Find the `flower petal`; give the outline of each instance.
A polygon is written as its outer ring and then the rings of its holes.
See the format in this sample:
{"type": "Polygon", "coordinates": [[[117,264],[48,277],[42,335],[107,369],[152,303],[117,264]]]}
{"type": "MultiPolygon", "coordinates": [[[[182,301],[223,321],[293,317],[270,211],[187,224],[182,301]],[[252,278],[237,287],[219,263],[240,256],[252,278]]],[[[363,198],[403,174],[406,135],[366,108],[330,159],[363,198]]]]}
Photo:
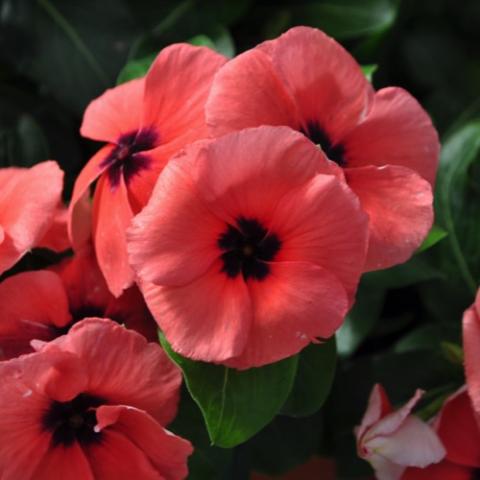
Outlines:
{"type": "Polygon", "coordinates": [[[90,226],[91,222],[89,204],[89,188],[93,183],[103,172],[108,167],[100,165],[114,148],[112,145],[107,145],[99,150],[86,164],[76,179],[69,208],[68,230],[71,242],[74,248],[78,249],[84,246],[90,240],[91,230],[90,226]]]}
{"type": "Polygon", "coordinates": [[[474,304],[470,308],[466,310],[463,316],[463,344],[465,356],[465,371],[468,390],[475,411],[480,415],[480,372],[478,368],[480,360],[480,290],[478,290],[474,304]]]}
{"type": "Polygon", "coordinates": [[[431,480],[435,479],[448,480],[472,480],[472,476],[473,472],[468,468],[444,460],[440,463],[431,465],[423,469],[412,467],[407,469],[402,477],[402,480],[431,480]]]}
{"type": "Polygon", "coordinates": [[[63,184],[63,173],[55,161],[46,161],[27,169],[16,168],[0,169],[0,222],[3,240],[0,244],[0,273],[11,267],[30,249],[37,246],[52,224],[55,214],[60,203],[63,184]]]}
{"type": "Polygon", "coordinates": [[[107,399],[108,403],[130,405],[146,411],[153,416],[163,425],[171,421],[176,412],[181,375],[177,367],[171,362],[158,344],[149,343],[139,334],[106,319],[86,319],[73,326],[68,335],[60,337],[44,346],[42,351],[49,351],[55,349],[73,353],[80,358],[88,375],[89,383],[86,390],[101,398],[107,399]]]}
{"type": "Polygon", "coordinates": [[[428,115],[414,98],[402,88],[390,87],[376,91],[371,109],[365,119],[347,135],[343,142],[345,149],[345,159],[349,167],[358,167],[370,165],[380,166],[389,164],[407,167],[416,172],[433,185],[438,164],[440,145],[437,133],[428,115]]]}
{"type": "Polygon", "coordinates": [[[316,121],[328,135],[331,142],[335,144],[341,141],[344,134],[356,125],[366,111],[374,91],[363,74],[357,62],[342,46],[319,30],[307,27],[294,27],[272,42],[269,48],[274,66],[284,80],[297,104],[303,121],[316,121]]]}
{"type": "Polygon", "coordinates": [[[157,125],[159,130],[161,143],[167,143],[193,130],[198,131],[197,139],[206,136],[206,129],[204,109],[213,78],[218,69],[226,62],[226,58],[215,52],[205,47],[197,47],[186,44],[174,44],[162,50],[152,65],[146,77],[145,88],[143,126],[157,125]]]}
{"type": "Polygon", "coordinates": [[[241,355],[226,362],[228,366],[240,369],[255,367],[275,362],[295,354],[318,337],[329,338],[341,324],[347,311],[348,302],[345,290],[336,277],[323,268],[313,264],[296,262],[273,262],[269,264],[271,270],[267,278],[262,281],[249,281],[248,286],[252,298],[253,312],[253,320],[246,345],[241,355]]]}
{"type": "Polygon", "coordinates": [[[216,261],[206,273],[189,284],[179,287],[162,287],[151,284],[140,285],[148,306],[174,350],[183,355],[195,359],[213,362],[220,362],[237,355],[243,350],[248,337],[252,315],[250,299],[243,277],[230,278],[221,271],[222,266],[220,261],[216,261]]]}
{"type": "Polygon", "coordinates": [[[143,102],[145,79],[141,78],[132,80],[108,90],[89,104],[85,112],[80,131],[81,135],[85,137],[100,141],[115,143],[122,134],[133,132],[140,128],[143,109],[143,102]]]}
{"type": "Polygon", "coordinates": [[[210,212],[192,184],[189,175],[176,164],[171,164],[159,178],[153,194],[148,204],[134,220],[128,234],[128,248],[131,265],[143,281],[173,286],[185,284],[205,273],[221,253],[216,244],[218,238],[225,228],[225,224],[210,212]]]}
{"type": "Polygon", "coordinates": [[[357,199],[348,187],[334,176],[318,174],[315,178],[279,201],[271,222],[267,225],[280,239],[283,245],[274,261],[307,262],[323,267],[338,279],[348,293],[350,304],[353,302],[358,282],[364,266],[367,244],[368,220],[357,199]]]}
{"type": "Polygon", "coordinates": [[[187,458],[192,452],[192,446],[188,441],[171,433],[163,428],[146,413],[135,408],[120,406],[102,406],[97,411],[98,427],[101,431],[106,427],[112,425],[116,431],[124,435],[143,452],[165,480],[180,480],[186,477],[188,473],[187,464],[187,458]]]}
{"type": "Polygon", "coordinates": [[[134,277],[134,273],[129,265],[126,242],[126,231],[133,217],[132,211],[129,204],[127,189],[122,176],[117,187],[112,187],[107,176],[103,176],[99,181],[96,188],[94,202],[94,231],[93,231],[96,255],[99,266],[105,278],[107,285],[114,296],[119,297],[124,290],[132,285],[134,277]]]}
{"type": "Polygon", "coordinates": [[[370,239],[365,270],[373,270],[385,268],[407,261],[425,238],[431,228],[433,220],[433,198],[430,184],[414,172],[406,168],[398,166],[391,166],[379,167],[366,167],[346,169],[346,178],[350,187],[359,198],[362,207],[370,217],[370,239]]]}
{"type": "Polygon", "coordinates": [[[437,435],[431,426],[411,414],[402,423],[399,428],[387,436],[378,436],[368,442],[371,449],[376,453],[388,459],[398,465],[419,467],[423,468],[431,464],[440,462],[446,456],[446,451],[437,435]]]}
{"type": "Polygon", "coordinates": [[[334,174],[334,169],[318,148],[311,143],[305,136],[287,127],[279,127],[263,126],[225,135],[205,145],[204,149],[189,155],[178,157],[178,161],[183,169],[190,172],[200,195],[212,211],[225,221],[234,224],[238,217],[255,218],[261,222],[271,218],[279,200],[287,193],[301,186],[319,172],[334,174]]]}
{"type": "Polygon", "coordinates": [[[71,478],[73,471],[75,480],[96,480],[93,474],[84,452],[78,443],[75,443],[68,447],[58,446],[51,448],[42,461],[32,477],[32,480],[61,480],[71,478]]]}
{"type": "Polygon", "coordinates": [[[449,398],[445,403],[443,408],[437,421],[437,430],[440,437],[447,450],[447,459],[452,462],[466,466],[480,468],[480,429],[472,407],[471,401],[466,389],[461,389],[458,393],[449,398]]]}
{"type": "Polygon", "coordinates": [[[299,128],[299,121],[294,102],[273,67],[271,59],[264,53],[258,49],[253,49],[242,54],[233,59],[220,69],[215,78],[206,107],[206,113],[207,123],[211,132],[216,136],[250,127],[265,125],[281,125],[290,126],[295,129],[299,128]]]}
{"type": "Polygon", "coordinates": [[[10,358],[32,351],[29,342],[33,339],[50,340],[56,336],[56,329],[66,326],[71,320],[66,293],[59,276],[52,272],[42,270],[20,273],[6,279],[0,283],[0,359],[10,358]]]}

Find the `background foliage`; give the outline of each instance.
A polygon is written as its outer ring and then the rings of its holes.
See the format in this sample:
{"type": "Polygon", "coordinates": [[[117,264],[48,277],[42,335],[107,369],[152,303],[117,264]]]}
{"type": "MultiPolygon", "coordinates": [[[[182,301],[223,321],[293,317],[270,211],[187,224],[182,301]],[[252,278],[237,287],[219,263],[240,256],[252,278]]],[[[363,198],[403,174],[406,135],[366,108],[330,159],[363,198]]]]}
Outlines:
{"type": "MultiPolygon", "coordinates": [[[[171,429],[191,439],[198,448],[191,461],[191,479],[248,479],[252,470],[279,475],[316,454],[336,458],[339,479],[361,478],[369,473],[369,466],[356,458],[352,430],[361,417],[372,383],[383,382],[396,404],[407,399],[418,386],[428,390],[420,412],[426,419],[436,411],[441,400],[463,382],[460,321],[463,310],[471,303],[480,280],[480,51],[480,2],[476,0],[340,0],[285,1],[215,0],[4,0],[0,2],[0,166],[28,166],[49,158],[57,159],[67,174],[66,200],[78,171],[98,146],[79,137],[81,115],[88,102],[109,87],[144,73],[155,54],[164,46],[179,40],[209,46],[230,57],[297,24],[319,27],[340,41],[363,65],[368,65],[375,88],[398,84],[416,96],[432,116],[442,138],[443,150],[436,192],[436,225],[423,249],[405,265],[363,276],[357,303],[336,339],[325,346],[314,346],[270,372],[249,372],[250,377],[209,370],[211,366],[193,365],[171,354],[185,372],[191,397],[184,388],[180,414],[171,429]],[[264,413],[247,425],[238,419],[253,405],[264,413]],[[198,370],[206,369],[210,387],[198,381],[198,370]],[[254,383],[257,390],[245,392],[241,386],[254,383]],[[220,388],[223,397],[211,395],[220,388]]],[[[43,252],[33,252],[19,268],[38,268],[46,264],[43,252]]]]}

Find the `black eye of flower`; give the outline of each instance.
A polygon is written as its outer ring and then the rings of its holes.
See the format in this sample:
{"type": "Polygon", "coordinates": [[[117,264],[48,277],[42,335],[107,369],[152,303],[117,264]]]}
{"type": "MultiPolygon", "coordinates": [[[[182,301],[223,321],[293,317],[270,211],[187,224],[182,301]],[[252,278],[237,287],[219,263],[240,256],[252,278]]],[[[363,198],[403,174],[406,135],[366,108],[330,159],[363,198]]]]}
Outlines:
{"type": "Polygon", "coordinates": [[[320,126],[316,121],[308,121],[305,128],[301,128],[300,131],[314,143],[320,146],[328,158],[342,167],[346,167],[345,153],[345,149],[343,145],[339,144],[333,144],[325,131],[320,126]]]}
{"type": "Polygon", "coordinates": [[[118,187],[122,173],[127,184],[136,175],[141,171],[150,168],[151,158],[144,152],[152,149],[159,145],[159,137],[156,131],[152,128],[147,128],[141,130],[128,133],[121,136],[118,140],[115,147],[105,159],[100,164],[101,168],[107,167],[110,183],[112,187],[118,187]]]}
{"type": "Polygon", "coordinates": [[[101,441],[101,433],[95,432],[94,428],[97,422],[95,412],[95,408],[99,406],[103,403],[102,399],[86,394],[80,394],[72,400],[68,402],[62,402],[52,401],[50,407],[42,419],[43,428],[52,433],[52,442],[53,446],[63,445],[64,446],[71,446],[75,441],[83,445],[101,441]]]}
{"type": "Polygon", "coordinates": [[[224,253],[221,256],[223,263],[222,271],[232,278],[234,278],[241,273],[245,280],[252,278],[258,280],[262,280],[270,273],[270,268],[267,262],[272,261],[280,250],[281,242],[276,234],[267,231],[258,220],[239,217],[236,222],[237,226],[227,225],[227,229],[218,239],[217,244],[224,253]]]}

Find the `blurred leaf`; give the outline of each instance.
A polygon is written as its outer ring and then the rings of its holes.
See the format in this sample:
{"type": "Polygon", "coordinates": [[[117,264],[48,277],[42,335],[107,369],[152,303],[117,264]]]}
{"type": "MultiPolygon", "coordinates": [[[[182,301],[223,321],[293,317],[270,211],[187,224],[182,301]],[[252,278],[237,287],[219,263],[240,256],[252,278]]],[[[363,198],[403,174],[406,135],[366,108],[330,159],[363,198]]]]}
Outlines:
{"type": "Polygon", "coordinates": [[[278,416],[248,443],[250,450],[252,466],[257,471],[270,475],[277,475],[282,474],[305,462],[318,451],[323,427],[321,415],[306,418],[296,419],[282,416],[278,416]]]}
{"type": "Polygon", "coordinates": [[[445,358],[452,363],[458,365],[463,366],[464,362],[464,356],[462,348],[460,345],[451,342],[443,341],[441,345],[445,358]]]}
{"type": "Polygon", "coordinates": [[[192,397],[201,409],[212,444],[229,449],[245,441],[270,422],[284,404],[293,386],[298,360],[297,356],[267,366],[241,371],[218,365],[196,362],[183,357],[173,351],[165,338],[161,335],[160,340],[169,357],[182,369],[187,387],[192,397]]]}
{"type": "Polygon", "coordinates": [[[189,43],[199,46],[205,46],[220,53],[225,56],[230,58],[235,55],[235,49],[231,35],[225,28],[219,26],[212,29],[209,35],[197,35],[189,40],[189,43]]]}
{"type": "Polygon", "coordinates": [[[121,84],[134,79],[142,77],[145,75],[156,57],[156,55],[149,55],[149,56],[136,60],[132,60],[127,63],[120,72],[117,79],[117,85],[121,84]]]}
{"type": "Polygon", "coordinates": [[[49,150],[48,143],[41,128],[32,116],[25,114],[20,117],[17,126],[17,148],[15,153],[16,157],[16,165],[28,167],[32,166],[37,163],[47,160],[49,156],[49,150]]]}
{"type": "Polygon", "coordinates": [[[387,30],[394,23],[397,13],[399,1],[395,0],[364,0],[360,2],[356,0],[321,0],[313,2],[300,2],[292,7],[293,19],[294,24],[305,24],[319,28],[335,38],[340,39],[347,39],[359,37],[365,35],[370,35],[387,30]]]}
{"type": "Polygon", "coordinates": [[[343,324],[336,334],[337,344],[338,351],[340,355],[345,356],[352,354],[360,345],[372,330],[379,318],[383,306],[385,295],[385,289],[376,282],[371,280],[370,274],[365,274],[362,279],[357,294],[357,299],[352,309],[347,316],[343,324]]]}
{"type": "Polygon", "coordinates": [[[91,99],[113,84],[120,68],[124,64],[130,43],[138,33],[130,12],[123,0],[106,0],[99,2],[92,0],[85,0],[81,2],[64,2],[57,0],[6,0],[2,8],[1,27],[1,56],[5,58],[22,73],[38,82],[49,91],[51,95],[76,113],[80,113],[91,99]],[[7,47],[12,44],[20,44],[19,48],[13,50],[7,47]]]}
{"type": "Polygon", "coordinates": [[[372,79],[374,74],[377,70],[378,69],[378,65],[376,64],[373,64],[369,65],[365,65],[361,66],[362,71],[369,82],[372,82],[372,79]]]}
{"type": "Polygon", "coordinates": [[[428,235],[419,248],[418,248],[416,253],[420,253],[432,247],[445,238],[449,234],[445,230],[438,226],[434,225],[430,231],[428,235]]]}
{"type": "Polygon", "coordinates": [[[297,417],[302,417],[311,415],[320,409],[328,396],[332,385],[335,372],[336,362],[336,346],[335,337],[333,337],[323,344],[312,344],[305,348],[299,355],[298,367],[294,385],[286,402],[282,409],[282,414],[297,417]]]}
{"type": "Polygon", "coordinates": [[[216,447],[210,445],[209,437],[204,424],[201,413],[198,407],[192,399],[186,388],[182,388],[181,398],[178,413],[173,422],[168,427],[169,430],[191,441],[194,447],[194,453],[188,458],[189,474],[189,479],[196,480],[221,480],[229,467],[232,460],[232,450],[224,449],[216,447]]]}
{"type": "Polygon", "coordinates": [[[480,229],[480,182],[480,122],[471,122],[452,135],[443,146],[437,185],[437,216],[438,220],[448,233],[448,238],[444,245],[449,245],[442,260],[451,264],[450,254],[455,263],[454,267],[470,290],[473,296],[480,281],[480,229]]]}

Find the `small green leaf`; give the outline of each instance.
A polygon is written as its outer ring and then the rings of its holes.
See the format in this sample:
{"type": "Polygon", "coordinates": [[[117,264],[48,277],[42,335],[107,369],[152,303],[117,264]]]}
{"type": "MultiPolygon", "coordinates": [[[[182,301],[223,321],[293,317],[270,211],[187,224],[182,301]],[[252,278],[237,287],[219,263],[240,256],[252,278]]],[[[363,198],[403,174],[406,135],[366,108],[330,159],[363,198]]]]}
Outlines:
{"type": "Polygon", "coordinates": [[[362,71],[369,82],[372,82],[372,79],[374,74],[377,70],[378,69],[378,65],[376,64],[372,64],[368,65],[365,65],[361,66],[362,71]]]}
{"type": "Polygon", "coordinates": [[[319,410],[327,398],[333,382],[336,364],[336,346],[335,337],[333,337],[323,344],[311,344],[300,353],[299,357],[297,373],[294,384],[286,403],[282,409],[282,413],[291,416],[298,417],[309,416],[319,410]]]}
{"type": "Polygon", "coordinates": [[[160,341],[170,358],[182,369],[188,390],[202,412],[212,444],[226,448],[231,448],[244,442],[254,435],[273,419],[285,402],[292,388],[297,368],[298,356],[292,357],[276,363],[262,367],[241,371],[222,366],[189,360],[174,352],[164,337],[160,334],[160,341]]]}
{"type": "Polygon", "coordinates": [[[141,59],[132,60],[127,63],[120,72],[117,79],[117,85],[124,83],[131,80],[145,76],[148,70],[155,59],[156,55],[150,55],[141,59]]]}
{"type": "Polygon", "coordinates": [[[418,249],[416,253],[419,253],[429,249],[435,245],[447,236],[449,233],[442,228],[438,226],[434,225],[426,238],[418,249]]]}
{"type": "Polygon", "coordinates": [[[443,341],[441,345],[443,352],[445,358],[452,363],[462,366],[464,363],[464,356],[462,347],[459,345],[451,342],[443,341]]]}

